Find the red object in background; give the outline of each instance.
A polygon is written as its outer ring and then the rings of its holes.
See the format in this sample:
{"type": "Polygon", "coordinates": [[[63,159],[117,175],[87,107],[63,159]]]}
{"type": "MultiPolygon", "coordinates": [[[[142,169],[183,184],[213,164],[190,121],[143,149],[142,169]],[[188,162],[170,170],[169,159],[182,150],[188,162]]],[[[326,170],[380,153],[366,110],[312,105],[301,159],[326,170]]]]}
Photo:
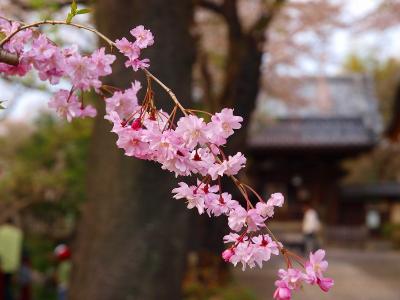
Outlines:
{"type": "Polygon", "coordinates": [[[56,247],[54,251],[56,258],[61,261],[62,260],[66,260],[70,258],[71,256],[71,252],[68,246],[64,244],[61,244],[56,247]]]}
{"type": "Polygon", "coordinates": [[[22,287],[20,291],[20,296],[19,300],[31,300],[32,298],[32,289],[30,285],[28,285],[23,287],[22,287]]]}
{"type": "Polygon", "coordinates": [[[0,270],[0,300],[4,300],[5,293],[4,280],[4,276],[2,272],[0,270]]]}

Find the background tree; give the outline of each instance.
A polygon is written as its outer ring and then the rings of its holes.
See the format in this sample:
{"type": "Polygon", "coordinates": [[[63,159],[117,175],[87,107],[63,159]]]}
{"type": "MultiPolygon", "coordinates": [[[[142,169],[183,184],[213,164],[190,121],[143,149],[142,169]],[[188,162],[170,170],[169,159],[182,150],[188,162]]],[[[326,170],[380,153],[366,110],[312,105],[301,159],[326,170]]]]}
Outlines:
{"type": "MultiPolygon", "coordinates": [[[[397,27],[400,23],[400,3],[395,0],[384,0],[379,3],[376,8],[358,22],[356,27],[358,31],[382,31],[389,28],[397,27]]],[[[395,77],[398,82],[394,90],[395,90],[393,101],[389,101],[392,103],[392,114],[384,132],[386,137],[393,142],[398,142],[400,139],[400,74],[398,71],[395,77]]]]}
{"type": "MultiPolygon", "coordinates": [[[[188,216],[183,206],[171,200],[171,190],[176,183],[171,173],[159,171],[159,167],[150,163],[125,157],[121,151],[115,147],[115,137],[109,133],[111,127],[108,121],[102,119],[102,112],[96,119],[92,139],[88,171],[88,200],[79,230],[79,238],[76,250],[75,266],[70,299],[181,299],[181,282],[184,269],[188,216]]],[[[159,1],[98,0],[95,6],[95,19],[99,30],[113,39],[128,35],[131,28],[138,24],[142,24],[151,29],[156,38],[156,46],[145,54],[151,59],[152,70],[170,86],[186,106],[191,99],[191,72],[194,55],[194,45],[190,32],[193,11],[192,2],[183,0],[159,1]]],[[[120,87],[125,87],[131,82],[133,74],[129,73],[120,59],[114,66],[114,71],[107,83],[120,87]]],[[[156,89],[156,102],[167,108],[170,101],[164,91],[156,89]]],[[[99,100],[99,111],[104,111],[104,104],[99,100]]]]}

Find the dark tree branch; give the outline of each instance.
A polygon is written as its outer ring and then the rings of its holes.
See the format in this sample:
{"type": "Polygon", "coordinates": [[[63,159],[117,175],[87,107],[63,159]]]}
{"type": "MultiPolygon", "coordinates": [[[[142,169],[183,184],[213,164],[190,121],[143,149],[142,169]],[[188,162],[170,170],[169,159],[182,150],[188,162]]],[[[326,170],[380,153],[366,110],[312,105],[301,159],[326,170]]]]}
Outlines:
{"type": "Polygon", "coordinates": [[[384,134],[387,138],[393,142],[396,142],[400,140],[400,82],[397,86],[394,100],[391,119],[386,129],[384,134]]]}
{"type": "Polygon", "coordinates": [[[215,13],[222,15],[224,15],[224,12],[222,6],[218,4],[208,0],[198,0],[196,3],[197,5],[201,7],[209,10],[215,13]]]}
{"type": "Polygon", "coordinates": [[[204,97],[205,102],[211,112],[214,112],[218,110],[218,104],[213,94],[213,82],[211,73],[209,69],[208,58],[206,53],[201,53],[199,59],[200,69],[200,73],[202,80],[203,83],[204,97]]]}
{"type": "Polygon", "coordinates": [[[265,32],[265,31],[270,25],[282,6],[286,1],[287,0],[275,0],[269,9],[265,11],[255,23],[252,27],[249,32],[250,35],[257,39],[263,39],[265,32]]]}
{"type": "Polygon", "coordinates": [[[223,6],[224,16],[228,25],[229,35],[230,35],[229,39],[239,39],[243,37],[243,33],[238,13],[237,8],[237,0],[227,0],[223,2],[223,6]]]}
{"type": "Polygon", "coordinates": [[[15,66],[17,66],[19,62],[19,59],[17,55],[9,52],[3,49],[0,49],[0,63],[3,63],[15,66]]]}

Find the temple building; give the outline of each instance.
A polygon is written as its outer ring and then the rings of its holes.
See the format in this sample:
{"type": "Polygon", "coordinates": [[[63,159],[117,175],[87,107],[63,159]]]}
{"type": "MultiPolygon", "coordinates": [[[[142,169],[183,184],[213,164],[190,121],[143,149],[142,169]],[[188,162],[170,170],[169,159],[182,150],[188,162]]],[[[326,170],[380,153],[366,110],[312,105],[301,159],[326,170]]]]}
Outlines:
{"type": "Polygon", "coordinates": [[[258,189],[266,195],[280,190],[287,198],[286,204],[277,214],[277,219],[281,221],[301,220],[303,202],[310,202],[317,208],[324,223],[333,226],[345,224],[365,225],[365,211],[356,211],[360,207],[350,205],[339,183],[345,172],[341,165],[342,161],[373,149],[379,141],[382,125],[378,109],[378,103],[373,91],[373,83],[370,77],[359,75],[348,75],[333,77],[313,77],[301,78],[298,84],[291,86],[291,96],[296,95],[298,101],[289,100],[282,97],[272,96],[264,90],[259,93],[257,107],[252,119],[251,129],[248,138],[248,148],[250,156],[251,178],[258,189]]]}

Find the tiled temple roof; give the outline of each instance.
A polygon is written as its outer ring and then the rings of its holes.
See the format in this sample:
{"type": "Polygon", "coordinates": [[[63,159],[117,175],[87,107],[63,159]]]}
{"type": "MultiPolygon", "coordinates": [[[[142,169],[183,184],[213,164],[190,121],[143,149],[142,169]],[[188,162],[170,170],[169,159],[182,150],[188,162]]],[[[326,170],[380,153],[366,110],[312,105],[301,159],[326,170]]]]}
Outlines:
{"type": "Polygon", "coordinates": [[[381,122],[377,106],[377,102],[372,89],[372,81],[367,76],[356,76],[324,77],[321,84],[321,78],[313,77],[304,78],[297,89],[303,100],[303,105],[294,109],[290,108],[288,101],[267,96],[264,91],[260,92],[257,109],[253,118],[248,140],[249,147],[257,149],[304,148],[349,148],[353,147],[366,148],[371,147],[377,142],[381,127],[381,122]]]}

